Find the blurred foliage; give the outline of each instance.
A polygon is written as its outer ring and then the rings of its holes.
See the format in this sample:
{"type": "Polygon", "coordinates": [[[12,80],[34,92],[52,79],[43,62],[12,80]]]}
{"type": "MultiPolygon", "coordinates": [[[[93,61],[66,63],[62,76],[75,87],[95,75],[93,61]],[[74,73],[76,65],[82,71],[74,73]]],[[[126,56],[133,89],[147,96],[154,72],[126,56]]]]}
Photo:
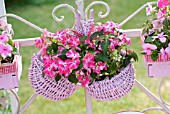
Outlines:
{"type": "Polygon", "coordinates": [[[47,3],[55,1],[56,0],[5,0],[5,2],[7,6],[11,6],[16,5],[14,6],[19,5],[17,6],[23,5],[32,4],[33,5],[37,5],[45,3],[47,3]]]}

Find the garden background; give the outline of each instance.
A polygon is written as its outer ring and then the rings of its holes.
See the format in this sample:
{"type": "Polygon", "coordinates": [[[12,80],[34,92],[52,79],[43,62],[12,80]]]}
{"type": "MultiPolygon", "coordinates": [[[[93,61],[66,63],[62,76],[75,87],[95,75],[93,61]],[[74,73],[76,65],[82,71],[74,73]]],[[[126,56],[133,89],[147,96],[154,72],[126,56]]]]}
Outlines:
{"type": "MultiPolygon", "coordinates": [[[[57,5],[62,4],[70,4],[76,8],[75,0],[5,0],[7,13],[12,13],[17,15],[43,28],[47,28],[49,31],[54,32],[58,31],[58,30],[72,27],[74,21],[74,17],[73,13],[69,10],[63,8],[57,11],[57,16],[65,15],[65,19],[63,23],[59,23],[54,20],[51,15],[52,9],[57,5]]],[[[85,114],[86,112],[85,106],[84,91],[82,87],[72,96],[68,99],[57,102],[50,101],[39,96],[27,110],[24,114],[85,114]]],[[[151,100],[143,93],[136,87],[134,86],[131,92],[125,97],[119,100],[110,102],[98,101],[92,98],[93,112],[95,114],[112,114],[124,110],[141,110],[148,107],[157,106],[155,102],[151,100]]],[[[96,21],[106,22],[107,20],[111,20],[118,23],[122,22],[122,21],[141,6],[146,3],[152,0],[102,0],[107,3],[108,3],[111,9],[110,15],[107,18],[101,19],[97,17],[98,12],[101,11],[105,12],[105,8],[101,5],[97,5],[92,8],[94,8],[95,18],[96,21]]],[[[30,65],[31,60],[31,56],[38,51],[35,47],[22,47],[20,51],[23,58],[23,70],[18,94],[20,98],[22,106],[32,94],[34,91],[31,87],[29,83],[28,76],[28,69],[30,65]]],[[[140,55],[141,49],[140,38],[132,38],[132,44],[131,48],[137,52],[139,56],[139,61],[136,63],[134,63],[136,70],[136,78],[154,93],[157,94],[158,85],[160,78],[155,79],[149,78],[147,76],[143,59],[141,53],[140,55]]],[[[41,33],[17,20],[12,18],[8,18],[8,23],[12,23],[15,34],[14,39],[29,38],[36,37],[40,36],[41,33]]],[[[124,29],[142,28],[142,24],[146,21],[145,9],[134,18],[122,27],[124,29]]],[[[163,97],[170,101],[170,96],[169,98],[170,91],[167,91],[170,86],[166,81],[162,89],[163,97]]],[[[85,8],[89,4],[95,0],[85,0],[85,8]]],[[[149,114],[162,114],[162,112],[151,111],[149,114]]]]}

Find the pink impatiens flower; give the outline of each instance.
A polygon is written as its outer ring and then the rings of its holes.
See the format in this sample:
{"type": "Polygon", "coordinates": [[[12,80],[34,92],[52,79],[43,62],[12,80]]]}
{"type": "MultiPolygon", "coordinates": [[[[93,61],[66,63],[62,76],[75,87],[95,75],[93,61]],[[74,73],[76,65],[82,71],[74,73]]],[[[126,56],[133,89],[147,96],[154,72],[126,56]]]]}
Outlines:
{"type": "Polygon", "coordinates": [[[85,55],[83,59],[83,67],[87,70],[88,70],[89,73],[91,73],[91,69],[95,67],[94,55],[90,53],[89,53],[85,55]]]}
{"type": "Polygon", "coordinates": [[[78,38],[74,36],[70,36],[69,40],[68,41],[70,48],[77,48],[77,46],[81,43],[79,38],[78,38]]]}
{"type": "Polygon", "coordinates": [[[163,26],[163,24],[164,18],[163,18],[156,20],[152,21],[152,22],[154,29],[161,31],[161,29],[163,26]]]}
{"type": "Polygon", "coordinates": [[[4,58],[8,57],[6,56],[11,56],[12,48],[11,46],[7,44],[7,45],[4,44],[0,44],[0,55],[4,58]]]}
{"type": "Polygon", "coordinates": [[[107,70],[107,68],[106,63],[98,62],[95,68],[93,68],[93,72],[96,72],[94,73],[100,74],[101,72],[101,70],[107,70]]]}
{"type": "Polygon", "coordinates": [[[159,8],[166,8],[169,4],[170,6],[170,1],[168,0],[158,0],[158,4],[157,4],[159,8]]]}
{"type": "Polygon", "coordinates": [[[63,75],[67,77],[70,75],[70,70],[69,65],[70,61],[68,60],[62,61],[64,60],[58,59],[59,67],[58,65],[58,70],[60,75],[63,75]]]}
{"type": "Polygon", "coordinates": [[[60,40],[60,41],[64,39],[65,39],[66,35],[66,31],[65,30],[61,30],[57,32],[54,34],[54,39],[56,40],[60,40]]]}
{"type": "Polygon", "coordinates": [[[161,33],[157,35],[160,40],[162,43],[166,42],[166,38],[163,31],[162,33],[161,31],[161,33]]]}
{"type": "Polygon", "coordinates": [[[68,58],[77,59],[80,57],[79,53],[73,50],[69,50],[66,54],[66,55],[68,58]]]}
{"type": "Polygon", "coordinates": [[[152,44],[146,43],[145,43],[142,45],[143,51],[144,52],[148,55],[151,55],[152,54],[152,50],[156,50],[157,48],[157,46],[152,44]]]}
{"type": "Polygon", "coordinates": [[[81,86],[86,87],[87,87],[90,82],[90,80],[88,76],[83,77],[85,76],[78,76],[78,80],[81,82],[81,86]]]}
{"type": "Polygon", "coordinates": [[[44,45],[44,39],[40,38],[38,39],[36,39],[35,42],[35,46],[38,48],[42,48],[44,45]]]}
{"type": "Polygon", "coordinates": [[[79,64],[80,64],[80,60],[79,59],[75,59],[71,60],[69,59],[67,60],[68,64],[68,65],[70,69],[74,69],[78,68],[79,64]]]}
{"type": "Polygon", "coordinates": [[[43,72],[49,76],[51,78],[57,77],[56,76],[57,72],[56,71],[58,67],[58,66],[57,62],[52,60],[48,60],[48,62],[47,60],[45,64],[44,62],[44,68],[43,72]]]}
{"type": "Polygon", "coordinates": [[[106,32],[107,34],[107,32],[112,33],[114,32],[114,26],[115,28],[114,24],[115,25],[112,21],[107,21],[106,24],[103,25],[103,29],[105,33],[106,32]]]}
{"type": "Polygon", "coordinates": [[[163,59],[165,59],[166,53],[163,47],[160,51],[160,52],[162,55],[163,59]]]}
{"type": "Polygon", "coordinates": [[[169,42],[167,49],[166,47],[165,51],[168,55],[170,58],[170,44],[169,42]]]}
{"type": "Polygon", "coordinates": [[[147,16],[151,14],[153,10],[152,5],[148,3],[148,7],[146,9],[146,14],[147,16]]]}
{"type": "Polygon", "coordinates": [[[3,43],[8,42],[8,38],[6,34],[4,33],[0,35],[0,43],[3,43]]]}

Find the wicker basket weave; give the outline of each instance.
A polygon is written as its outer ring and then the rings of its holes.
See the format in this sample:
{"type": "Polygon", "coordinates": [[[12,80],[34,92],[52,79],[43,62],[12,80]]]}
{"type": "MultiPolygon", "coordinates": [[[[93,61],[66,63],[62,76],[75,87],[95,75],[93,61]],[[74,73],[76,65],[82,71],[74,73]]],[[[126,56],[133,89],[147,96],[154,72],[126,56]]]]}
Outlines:
{"type": "Polygon", "coordinates": [[[41,95],[50,100],[57,101],[62,100],[69,97],[70,96],[80,87],[80,85],[76,85],[70,82],[69,82],[67,78],[63,78],[57,82],[56,83],[55,79],[50,78],[48,75],[46,75],[43,76],[42,70],[43,72],[43,64],[38,55],[34,55],[32,58],[32,62],[29,71],[29,79],[32,86],[37,94],[41,95]]]}
{"type": "Polygon", "coordinates": [[[131,89],[135,82],[135,79],[134,68],[132,64],[129,64],[127,67],[122,70],[119,74],[114,76],[113,78],[109,80],[110,79],[106,79],[102,81],[94,82],[94,83],[87,87],[87,89],[91,96],[97,99],[98,100],[106,101],[110,101],[118,99],[125,96],[131,89]]]}

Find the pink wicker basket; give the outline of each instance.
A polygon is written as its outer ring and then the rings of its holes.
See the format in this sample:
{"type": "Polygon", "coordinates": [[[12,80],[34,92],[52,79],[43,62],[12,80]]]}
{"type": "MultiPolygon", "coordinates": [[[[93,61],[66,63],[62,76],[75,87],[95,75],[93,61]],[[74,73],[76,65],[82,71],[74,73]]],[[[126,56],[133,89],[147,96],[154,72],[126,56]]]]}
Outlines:
{"type": "MultiPolygon", "coordinates": [[[[161,53],[160,53],[157,61],[153,61],[149,55],[144,55],[144,59],[146,67],[147,73],[149,77],[165,77],[170,76],[170,69],[169,71],[170,67],[170,57],[167,55],[163,58],[161,53]]],[[[141,41],[143,44],[144,40],[144,38],[142,35],[141,37],[141,41]]]]}
{"type": "Polygon", "coordinates": [[[17,55],[15,55],[13,62],[14,63],[2,64],[0,67],[0,89],[4,89],[6,90],[11,89],[18,88],[19,84],[20,77],[22,69],[21,64],[21,56],[17,55]]]}
{"type": "Polygon", "coordinates": [[[113,78],[109,80],[110,79],[105,79],[105,80],[92,83],[91,85],[87,87],[87,89],[91,96],[97,99],[98,100],[106,101],[110,101],[118,99],[125,96],[131,89],[135,82],[135,77],[134,68],[132,64],[129,64],[127,67],[122,70],[119,74],[114,76],[113,78]]]}
{"type": "Polygon", "coordinates": [[[29,73],[29,77],[30,83],[34,89],[37,94],[41,95],[50,100],[57,101],[62,100],[71,96],[80,86],[81,85],[76,85],[68,81],[68,79],[63,77],[62,79],[57,82],[55,81],[56,80],[51,78],[47,75],[43,75],[42,71],[43,69],[43,64],[40,58],[36,53],[32,58],[31,67],[30,65],[29,73]]]}

